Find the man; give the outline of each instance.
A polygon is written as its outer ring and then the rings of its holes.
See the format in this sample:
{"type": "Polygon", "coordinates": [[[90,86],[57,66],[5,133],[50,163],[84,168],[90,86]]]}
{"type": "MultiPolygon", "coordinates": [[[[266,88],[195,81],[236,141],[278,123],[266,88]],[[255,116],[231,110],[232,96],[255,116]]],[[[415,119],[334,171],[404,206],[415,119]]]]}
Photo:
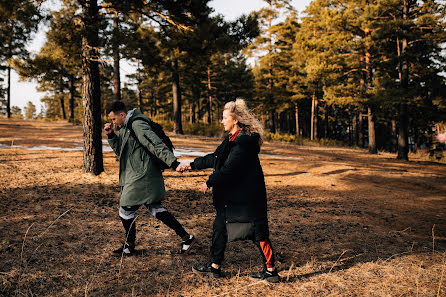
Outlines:
{"type": "Polygon", "coordinates": [[[144,120],[150,120],[137,109],[127,112],[125,105],[119,101],[114,101],[107,110],[108,116],[116,127],[120,128],[118,136],[114,132],[109,122],[105,124],[104,129],[111,147],[120,160],[119,168],[120,202],[119,215],[125,230],[126,240],[122,247],[112,252],[116,254],[135,255],[136,224],[134,219],[136,211],[141,205],[145,205],[153,216],[161,221],[174,231],[182,240],[179,254],[187,253],[195,239],[194,236],[187,233],[179,222],[161,205],[161,201],[165,200],[165,187],[161,169],[154,163],[154,158],[158,158],[171,168],[180,170],[184,165],[179,163],[174,155],[152,130],[150,125],[144,120]]]}

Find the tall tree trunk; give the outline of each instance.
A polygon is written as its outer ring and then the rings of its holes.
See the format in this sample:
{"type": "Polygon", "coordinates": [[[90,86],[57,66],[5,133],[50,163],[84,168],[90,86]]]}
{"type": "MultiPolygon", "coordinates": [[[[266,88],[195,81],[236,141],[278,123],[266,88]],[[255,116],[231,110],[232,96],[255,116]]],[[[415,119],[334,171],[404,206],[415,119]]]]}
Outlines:
{"type": "Polygon", "coordinates": [[[192,94],[191,113],[191,123],[195,123],[197,120],[196,106],[196,102],[199,102],[201,94],[201,92],[199,88],[193,88],[192,90],[192,94]]]}
{"type": "Polygon", "coordinates": [[[288,111],[288,133],[291,134],[295,133],[295,115],[293,110],[292,109],[288,111]]]}
{"type": "Polygon", "coordinates": [[[7,117],[10,118],[11,118],[11,68],[9,65],[9,60],[8,58],[7,75],[7,117]]]}
{"type": "Polygon", "coordinates": [[[311,120],[311,133],[310,138],[311,140],[315,140],[318,139],[317,131],[318,129],[318,100],[316,95],[316,91],[314,91],[312,97],[312,101],[311,120]]]}
{"type": "Polygon", "coordinates": [[[324,136],[325,138],[329,138],[329,108],[328,104],[325,104],[324,120],[324,136]]]}
{"type": "MultiPolygon", "coordinates": [[[[397,159],[402,160],[408,160],[408,109],[407,102],[406,98],[401,98],[401,101],[399,105],[399,122],[398,145],[398,152],[397,159]]],[[[402,91],[406,91],[408,89],[409,73],[407,58],[405,56],[407,49],[408,44],[405,36],[401,41],[401,49],[400,46],[399,38],[397,38],[397,45],[399,61],[399,77],[402,91]]],[[[407,21],[409,9],[409,0],[404,0],[403,9],[403,19],[407,21]]],[[[408,92],[402,92],[406,94],[408,92]]]]}
{"type": "Polygon", "coordinates": [[[150,115],[151,117],[155,117],[156,115],[157,108],[156,108],[158,103],[156,94],[157,94],[155,90],[152,88],[151,87],[150,94],[150,101],[148,105],[150,106],[150,115]]]}
{"type": "Polygon", "coordinates": [[[276,133],[276,114],[274,110],[270,110],[270,132],[272,133],[276,133]]]}
{"type": "Polygon", "coordinates": [[[378,153],[377,152],[376,142],[375,129],[375,125],[373,108],[370,105],[368,108],[368,132],[369,144],[368,149],[369,153],[374,154],[378,153]]]}
{"type": "Polygon", "coordinates": [[[69,117],[68,122],[73,123],[74,123],[74,109],[75,95],[75,91],[74,78],[75,77],[71,76],[69,78],[69,91],[70,95],[69,104],[69,117]]]}
{"type": "Polygon", "coordinates": [[[285,130],[285,118],[286,116],[284,112],[280,112],[278,115],[279,117],[278,122],[279,120],[279,130],[282,134],[285,130]]]}
{"type": "Polygon", "coordinates": [[[59,90],[60,92],[59,96],[61,111],[61,115],[63,120],[67,120],[65,107],[64,101],[65,103],[64,96],[64,89],[63,82],[64,81],[60,80],[59,90]]]}
{"type": "Polygon", "coordinates": [[[173,99],[174,121],[174,133],[177,134],[184,134],[182,128],[181,103],[182,105],[181,98],[181,92],[179,76],[178,69],[178,62],[176,58],[173,58],[171,63],[172,69],[172,85],[173,99]]]}
{"type": "Polygon", "coordinates": [[[11,118],[11,67],[10,65],[12,57],[12,51],[13,35],[14,31],[10,30],[9,35],[8,49],[7,58],[7,107],[6,105],[7,111],[7,118],[11,118]]]}
{"type": "Polygon", "coordinates": [[[114,61],[113,68],[113,88],[114,100],[120,101],[121,99],[121,93],[120,70],[120,53],[119,44],[120,46],[119,37],[119,15],[116,11],[115,14],[113,21],[113,40],[112,44],[113,52],[113,63],[114,61]]]}
{"type": "Polygon", "coordinates": [[[141,112],[145,112],[144,111],[142,100],[142,93],[140,87],[140,82],[137,82],[137,87],[136,91],[137,99],[137,104],[138,108],[141,112]]]}
{"type": "Polygon", "coordinates": [[[358,146],[362,148],[364,147],[364,130],[363,117],[363,113],[361,112],[359,113],[358,122],[358,146]]]}
{"type": "Polygon", "coordinates": [[[318,119],[319,109],[318,104],[319,104],[317,96],[315,96],[314,114],[314,140],[318,140],[319,139],[318,132],[318,119]]]}
{"type": "MultiPolygon", "coordinates": [[[[368,131],[369,145],[368,149],[369,153],[373,154],[377,154],[376,138],[375,127],[375,116],[373,108],[369,104],[368,109],[368,131]]],[[[365,56],[366,70],[366,81],[365,85],[366,89],[365,89],[367,93],[368,91],[372,84],[372,73],[371,60],[370,62],[371,57],[370,48],[367,48],[365,56]]],[[[368,29],[367,28],[366,33],[368,35],[370,34],[370,30],[368,29]]]]}
{"type": "Polygon", "coordinates": [[[83,109],[83,132],[84,136],[83,159],[83,171],[97,175],[103,171],[102,144],[101,101],[100,78],[99,67],[98,63],[99,57],[99,34],[98,30],[99,18],[99,12],[96,0],[83,1],[82,9],[84,25],[82,36],[82,55],[83,85],[82,89],[83,109]]]}
{"type": "Polygon", "coordinates": [[[355,112],[352,118],[352,125],[353,143],[354,145],[358,146],[358,117],[356,113],[355,112]]]}
{"type": "Polygon", "coordinates": [[[397,133],[397,124],[395,119],[393,118],[391,121],[392,132],[391,147],[390,152],[394,153],[396,152],[398,148],[398,144],[397,139],[398,138],[397,133]]]}
{"type": "MultiPolygon", "coordinates": [[[[273,77],[273,67],[272,60],[273,59],[269,58],[268,63],[268,70],[269,74],[268,85],[268,99],[270,111],[270,133],[276,133],[276,113],[274,103],[274,97],[273,90],[274,86],[273,77]]],[[[269,1],[268,28],[268,49],[269,57],[271,57],[273,52],[273,45],[272,30],[269,29],[272,27],[272,1],[269,1]]]]}
{"type": "Polygon", "coordinates": [[[315,102],[315,96],[316,98],[315,92],[313,92],[312,99],[311,115],[310,126],[311,124],[310,135],[310,140],[314,140],[314,126],[315,102]]]}
{"type": "Polygon", "coordinates": [[[136,76],[137,82],[137,87],[136,91],[137,99],[137,103],[138,109],[142,112],[144,112],[143,104],[143,100],[142,96],[141,87],[142,81],[141,76],[141,72],[139,68],[140,67],[139,60],[138,60],[136,76]]]}
{"type": "MultiPolygon", "coordinates": [[[[419,142],[420,138],[420,129],[418,127],[414,127],[413,131],[414,135],[414,144],[413,151],[415,154],[418,150],[420,141],[419,142]]],[[[409,148],[410,150],[410,147],[409,148]]]]}
{"type": "Polygon", "coordinates": [[[63,120],[66,120],[67,119],[65,110],[64,101],[64,95],[65,94],[61,93],[60,92],[59,97],[61,108],[61,112],[63,120]]]}
{"type": "Polygon", "coordinates": [[[398,152],[397,159],[402,160],[408,160],[408,128],[407,103],[403,102],[402,102],[399,107],[399,123],[398,144],[398,152]]]}
{"type": "Polygon", "coordinates": [[[207,70],[208,80],[208,92],[209,96],[208,109],[208,123],[212,123],[212,93],[211,76],[211,70],[209,65],[207,70]]]}
{"type": "Polygon", "coordinates": [[[299,119],[299,108],[298,103],[296,103],[295,108],[295,119],[296,133],[294,133],[298,136],[302,134],[300,134],[299,119]]]}

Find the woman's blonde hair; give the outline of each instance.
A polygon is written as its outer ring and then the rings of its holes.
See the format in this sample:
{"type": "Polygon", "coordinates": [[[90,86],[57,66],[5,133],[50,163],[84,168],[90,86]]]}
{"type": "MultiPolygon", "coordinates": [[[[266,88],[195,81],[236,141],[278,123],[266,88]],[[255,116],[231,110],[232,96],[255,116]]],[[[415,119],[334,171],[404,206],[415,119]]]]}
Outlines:
{"type": "Polygon", "coordinates": [[[253,113],[247,106],[245,100],[241,99],[236,99],[235,101],[231,101],[225,104],[224,109],[229,111],[231,116],[238,121],[238,125],[241,130],[248,134],[257,133],[260,135],[259,144],[261,145],[263,142],[263,136],[264,130],[262,124],[258,121],[253,113]]]}

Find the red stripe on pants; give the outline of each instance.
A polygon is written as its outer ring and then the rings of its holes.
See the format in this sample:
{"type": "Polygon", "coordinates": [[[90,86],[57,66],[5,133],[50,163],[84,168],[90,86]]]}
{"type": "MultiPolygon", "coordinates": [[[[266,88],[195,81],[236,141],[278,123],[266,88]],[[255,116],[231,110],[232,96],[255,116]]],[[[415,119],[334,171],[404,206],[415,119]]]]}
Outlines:
{"type": "Polygon", "coordinates": [[[260,241],[260,246],[262,251],[264,255],[266,260],[266,264],[267,268],[273,268],[273,266],[271,262],[272,256],[273,254],[269,241],[260,241]]]}

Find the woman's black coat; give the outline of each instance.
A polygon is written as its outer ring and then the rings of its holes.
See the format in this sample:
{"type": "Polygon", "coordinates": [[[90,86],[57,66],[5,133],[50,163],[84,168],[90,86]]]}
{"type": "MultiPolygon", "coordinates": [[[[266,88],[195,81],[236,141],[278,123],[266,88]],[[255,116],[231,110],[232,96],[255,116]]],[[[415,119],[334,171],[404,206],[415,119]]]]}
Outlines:
{"type": "Polygon", "coordinates": [[[214,172],[210,176],[207,182],[208,187],[212,187],[213,191],[213,203],[218,213],[224,213],[228,223],[237,222],[239,223],[261,221],[267,221],[267,208],[266,191],[264,177],[258,155],[260,150],[259,139],[259,134],[255,133],[248,135],[241,132],[234,141],[229,141],[229,136],[227,136],[214,152],[203,157],[196,158],[191,165],[193,169],[197,169],[214,168],[214,172]]]}

